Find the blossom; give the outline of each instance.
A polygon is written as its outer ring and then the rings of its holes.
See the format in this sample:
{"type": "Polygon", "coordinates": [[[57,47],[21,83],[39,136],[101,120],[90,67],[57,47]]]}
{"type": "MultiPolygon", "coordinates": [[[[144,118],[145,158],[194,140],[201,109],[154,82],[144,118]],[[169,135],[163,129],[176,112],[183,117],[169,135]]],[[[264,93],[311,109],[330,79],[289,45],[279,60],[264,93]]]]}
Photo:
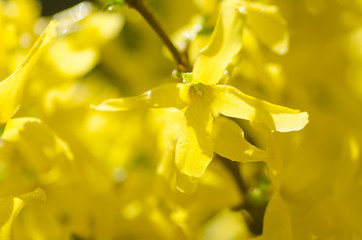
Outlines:
{"type": "Polygon", "coordinates": [[[214,155],[215,137],[213,136],[214,122],[220,114],[229,117],[249,120],[257,124],[263,124],[272,130],[280,132],[297,131],[303,128],[308,122],[308,113],[269,103],[247,95],[232,86],[216,84],[222,77],[226,68],[232,59],[242,49],[242,32],[244,25],[244,13],[232,3],[226,2],[223,6],[217,23],[209,43],[201,52],[195,63],[192,73],[183,74],[184,83],[175,83],[165,84],[151,90],[142,95],[133,97],[107,100],[96,106],[92,106],[98,111],[121,111],[140,108],[175,108],[183,111],[184,118],[181,124],[181,131],[176,144],[175,157],[176,165],[181,174],[191,178],[198,179],[203,175],[214,155]]]}

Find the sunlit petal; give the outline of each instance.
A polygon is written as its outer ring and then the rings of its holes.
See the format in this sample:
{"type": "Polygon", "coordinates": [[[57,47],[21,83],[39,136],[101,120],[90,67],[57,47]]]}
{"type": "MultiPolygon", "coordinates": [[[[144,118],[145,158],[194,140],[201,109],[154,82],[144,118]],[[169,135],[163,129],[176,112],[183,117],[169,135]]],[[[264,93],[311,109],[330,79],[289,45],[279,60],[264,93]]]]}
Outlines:
{"type": "Polygon", "coordinates": [[[261,42],[275,52],[279,54],[284,54],[288,52],[289,44],[289,35],[287,29],[287,23],[280,15],[277,7],[272,5],[267,5],[260,3],[253,2],[245,4],[243,1],[242,5],[246,6],[247,16],[247,24],[259,38],[261,42]]]}
{"type": "Polygon", "coordinates": [[[16,71],[10,76],[6,79],[0,83],[0,125],[5,123],[15,114],[19,107],[22,96],[23,91],[27,78],[29,74],[33,68],[37,60],[40,56],[51,43],[55,38],[56,33],[55,31],[57,24],[55,21],[51,21],[48,26],[41,35],[35,43],[31,50],[29,54],[20,65],[16,71]]]}
{"type": "Polygon", "coordinates": [[[188,98],[188,86],[184,84],[164,84],[145,93],[134,97],[111,99],[104,101],[98,105],[92,105],[91,107],[99,111],[121,111],[134,109],[151,108],[175,108],[180,109],[184,108],[187,104],[188,98]]]}
{"type": "Polygon", "coordinates": [[[212,128],[212,117],[210,109],[205,104],[202,99],[198,99],[197,96],[190,96],[196,99],[192,99],[191,103],[185,112],[185,122],[181,130],[180,136],[178,139],[176,147],[176,165],[182,174],[192,177],[197,178],[201,177],[203,175],[213,156],[213,146],[211,134],[212,128]]]}
{"type": "Polygon", "coordinates": [[[214,99],[212,105],[213,109],[217,112],[229,117],[239,118],[253,121],[255,123],[260,123],[265,124],[272,130],[282,132],[297,131],[303,129],[308,122],[308,113],[269,103],[270,102],[263,101],[250,96],[243,93],[239,90],[231,86],[223,86],[213,86],[214,99]]]}
{"type": "Polygon", "coordinates": [[[214,31],[210,41],[206,47],[201,52],[198,59],[196,60],[193,72],[193,83],[216,84],[220,79],[222,77],[227,66],[236,54],[241,50],[242,44],[242,31],[244,24],[244,16],[233,3],[226,2],[222,9],[214,31]]]}

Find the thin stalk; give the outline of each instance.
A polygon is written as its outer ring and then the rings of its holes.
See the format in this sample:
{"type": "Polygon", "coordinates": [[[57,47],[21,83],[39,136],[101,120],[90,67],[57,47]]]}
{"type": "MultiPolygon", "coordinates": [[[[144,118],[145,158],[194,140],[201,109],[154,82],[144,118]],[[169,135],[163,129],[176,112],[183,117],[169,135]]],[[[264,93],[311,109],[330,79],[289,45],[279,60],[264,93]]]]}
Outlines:
{"type": "Polygon", "coordinates": [[[176,47],[170,39],[159,23],[153,15],[145,5],[143,0],[126,0],[126,4],[127,3],[129,7],[133,8],[141,14],[141,15],[148,23],[158,35],[162,40],[171,53],[176,63],[177,67],[178,70],[182,72],[190,72],[191,70],[188,60],[187,54],[184,52],[181,53],[176,47]]]}
{"type": "Polygon", "coordinates": [[[229,159],[224,158],[221,156],[217,155],[217,159],[219,159],[231,175],[238,187],[240,192],[244,199],[241,204],[232,208],[235,211],[245,210],[249,213],[252,218],[252,221],[247,221],[248,226],[251,232],[258,235],[262,234],[264,214],[266,209],[266,205],[256,205],[249,201],[247,197],[248,193],[248,186],[244,182],[240,173],[239,168],[239,163],[230,161],[229,159]]]}

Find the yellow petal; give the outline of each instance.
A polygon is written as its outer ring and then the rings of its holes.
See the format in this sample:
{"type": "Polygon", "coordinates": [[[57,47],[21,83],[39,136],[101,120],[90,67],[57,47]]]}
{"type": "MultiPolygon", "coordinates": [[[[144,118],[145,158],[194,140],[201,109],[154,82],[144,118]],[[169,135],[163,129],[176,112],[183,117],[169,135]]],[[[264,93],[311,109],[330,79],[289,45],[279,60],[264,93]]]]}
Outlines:
{"type": "Polygon", "coordinates": [[[227,2],[222,8],[221,12],[214,31],[209,43],[201,52],[198,59],[196,60],[193,72],[193,83],[213,84],[217,83],[223,75],[226,68],[235,55],[241,50],[242,44],[242,31],[244,24],[244,16],[234,4],[227,2]]]}
{"type": "Polygon", "coordinates": [[[44,184],[48,184],[66,178],[65,172],[69,171],[70,163],[73,159],[73,155],[67,144],[61,139],[48,127],[39,120],[32,118],[12,118],[7,124],[2,138],[7,142],[12,143],[21,154],[22,160],[35,175],[39,183],[44,184]]]}
{"type": "MultiPolygon", "coordinates": [[[[50,149],[51,149],[58,154],[62,154],[66,159],[73,160],[73,155],[71,151],[65,142],[61,139],[47,126],[38,119],[34,118],[14,118],[9,121],[6,126],[2,139],[12,142],[18,143],[24,147],[24,152],[26,152],[26,149],[35,151],[35,148],[48,148],[43,151],[51,155],[43,157],[49,161],[54,154],[50,154],[50,149]],[[29,147],[25,147],[26,144],[29,147]]],[[[33,158],[39,159],[39,156],[33,158]]]]}
{"type": "Polygon", "coordinates": [[[6,79],[0,83],[0,125],[5,123],[15,114],[19,107],[21,99],[24,86],[26,82],[28,76],[31,71],[37,60],[44,51],[51,43],[55,38],[56,33],[55,31],[57,23],[55,21],[51,21],[48,26],[42,34],[35,43],[31,50],[29,54],[20,65],[16,71],[10,76],[6,79]]]}
{"type": "Polygon", "coordinates": [[[256,124],[260,123],[266,125],[269,129],[281,132],[297,131],[303,129],[308,122],[308,113],[273,104],[250,96],[243,93],[239,90],[231,86],[221,85],[213,86],[212,90],[214,97],[212,107],[215,111],[229,117],[239,118],[248,120],[252,120],[256,124]]]}
{"type": "Polygon", "coordinates": [[[183,193],[187,194],[191,194],[195,192],[197,188],[199,180],[199,178],[194,177],[181,173],[179,169],[176,169],[176,189],[183,193]]]}
{"type": "Polygon", "coordinates": [[[248,25],[259,38],[261,42],[271,49],[273,51],[279,54],[284,54],[288,52],[289,44],[289,35],[287,29],[287,23],[280,15],[277,7],[272,5],[267,5],[259,3],[242,3],[242,6],[246,6],[247,16],[246,20],[248,25]]]}
{"type": "Polygon", "coordinates": [[[63,36],[60,38],[50,47],[48,56],[60,73],[69,77],[77,77],[85,74],[92,70],[97,63],[100,57],[100,47],[105,43],[119,34],[124,22],[123,17],[118,13],[109,13],[95,12],[93,4],[89,2],[83,2],[56,14],[53,18],[59,21],[59,25],[58,30],[63,36]]]}
{"type": "Polygon", "coordinates": [[[202,232],[203,239],[214,240],[218,240],[222,239],[226,240],[237,239],[246,239],[250,240],[249,238],[251,235],[247,226],[246,220],[244,219],[243,215],[236,211],[232,211],[231,209],[223,209],[206,222],[202,232]]]}
{"type": "Polygon", "coordinates": [[[213,134],[215,138],[214,152],[221,156],[222,156],[233,161],[244,162],[253,162],[266,161],[268,157],[267,153],[263,150],[256,147],[247,142],[244,138],[244,133],[236,123],[229,119],[222,117],[220,117],[214,121],[213,134]]]}
{"type": "Polygon", "coordinates": [[[45,191],[38,187],[35,191],[20,196],[7,198],[0,200],[0,239],[4,240],[8,240],[12,239],[12,227],[17,216],[21,210],[27,202],[36,202],[45,203],[45,191]]]}
{"type": "Polygon", "coordinates": [[[46,195],[45,191],[41,188],[36,188],[35,190],[29,193],[23,194],[16,197],[27,203],[32,203],[41,204],[41,205],[45,204],[46,200],[46,195]]]}
{"type": "Polygon", "coordinates": [[[99,59],[99,53],[96,47],[92,48],[91,47],[82,49],[74,49],[70,40],[71,39],[63,38],[58,40],[53,44],[49,50],[49,55],[54,64],[59,71],[61,73],[67,76],[80,76],[85,74],[89,72],[97,63],[99,59]]]}
{"type": "Polygon", "coordinates": [[[265,214],[264,220],[263,239],[268,240],[289,240],[293,239],[292,226],[290,211],[287,205],[279,193],[280,192],[276,192],[271,199],[267,207],[265,214]]]}
{"type": "Polygon", "coordinates": [[[138,96],[125,98],[111,99],[104,101],[99,105],[92,105],[91,107],[99,111],[122,111],[135,109],[150,108],[175,108],[180,109],[184,108],[187,104],[188,98],[188,86],[184,84],[174,84],[165,84],[151,90],[143,94],[138,96]]]}
{"type": "Polygon", "coordinates": [[[8,240],[12,239],[12,227],[15,220],[15,219],[25,204],[24,201],[18,198],[9,198],[4,200],[0,200],[0,239],[8,240]]]}
{"type": "Polygon", "coordinates": [[[207,14],[212,14],[215,9],[216,9],[217,3],[219,1],[215,0],[194,0],[195,5],[202,11],[207,14]]]}
{"type": "Polygon", "coordinates": [[[212,128],[212,116],[210,110],[203,100],[203,99],[196,96],[191,96],[192,98],[191,103],[185,112],[185,122],[181,129],[180,136],[177,141],[175,157],[176,161],[176,165],[182,174],[195,178],[199,178],[203,175],[213,156],[213,148],[211,132],[212,128]]]}

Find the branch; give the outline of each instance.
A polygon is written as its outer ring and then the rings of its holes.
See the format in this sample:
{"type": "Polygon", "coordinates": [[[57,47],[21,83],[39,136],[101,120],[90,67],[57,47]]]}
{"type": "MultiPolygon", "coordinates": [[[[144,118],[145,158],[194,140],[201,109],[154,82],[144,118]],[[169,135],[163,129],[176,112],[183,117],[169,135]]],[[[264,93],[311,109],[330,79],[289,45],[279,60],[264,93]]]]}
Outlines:
{"type": "Polygon", "coordinates": [[[182,72],[190,72],[191,68],[189,63],[187,54],[184,52],[181,53],[175,46],[170,39],[166,33],[158,22],[153,15],[144,4],[144,0],[125,0],[129,7],[134,9],[139,12],[142,16],[159,36],[162,40],[171,53],[176,63],[177,67],[178,70],[182,72]]]}
{"type": "Polygon", "coordinates": [[[252,218],[252,221],[247,221],[248,226],[252,233],[259,235],[262,234],[264,214],[266,209],[266,205],[257,205],[250,201],[247,196],[249,195],[248,189],[241,176],[239,168],[240,163],[234,162],[219,155],[217,157],[229,172],[231,174],[239,188],[239,190],[244,199],[241,204],[232,208],[234,211],[245,210],[249,213],[252,218]]]}

